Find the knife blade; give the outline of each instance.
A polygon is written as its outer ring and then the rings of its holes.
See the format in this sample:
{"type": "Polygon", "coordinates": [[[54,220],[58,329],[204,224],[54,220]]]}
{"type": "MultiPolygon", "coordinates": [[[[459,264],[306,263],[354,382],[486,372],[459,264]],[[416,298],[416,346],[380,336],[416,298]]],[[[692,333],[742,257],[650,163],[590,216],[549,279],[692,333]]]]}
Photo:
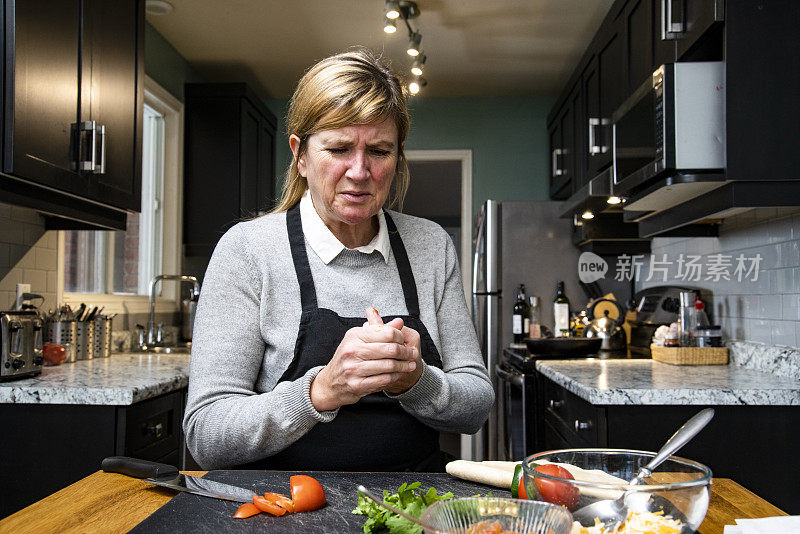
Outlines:
{"type": "Polygon", "coordinates": [[[117,473],[136,478],[155,485],[207,497],[238,502],[252,502],[255,494],[252,490],[179,473],[178,469],[170,465],[122,456],[106,457],[101,464],[102,471],[113,473],[117,473]]]}

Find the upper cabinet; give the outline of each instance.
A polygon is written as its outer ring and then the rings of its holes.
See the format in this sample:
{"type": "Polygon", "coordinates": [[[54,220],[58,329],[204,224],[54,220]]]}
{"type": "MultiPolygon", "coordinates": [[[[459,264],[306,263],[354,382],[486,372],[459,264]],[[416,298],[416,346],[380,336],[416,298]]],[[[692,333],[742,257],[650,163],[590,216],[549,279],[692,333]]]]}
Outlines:
{"type": "Polygon", "coordinates": [[[276,118],[244,83],[185,84],[186,104],[184,202],[184,222],[183,237],[186,262],[194,275],[202,278],[206,265],[217,242],[224,232],[238,221],[263,214],[274,206],[274,166],[276,118]]]}
{"type": "Polygon", "coordinates": [[[800,2],[793,0],[764,0],[749,2],[714,0],[616,0],[609,11],[548,116],[551,163],[550,195],[554,199],[567,199],[562,216],[569,217],[589,209],[589,199],[598,207],[592,191],[603,189],[598,182],[612,178],[610,193],[626,201],[622,208],[605,206],[603,210],[624,210],[626,221],[638,222],[641,237],[657,236],[694,223],[714,223],[741,209],[799,205],[800,185],[796,170],[800,165],[800,153],[793,148],[800,142],[800,127],[792,114],[794,94],[800,82],[800,66],[795,55],[800,46],[800,2]],[[718,81],[696,84],[697,98],[686,94],[686,82],[675,92],[670,80],[662,88],[659,75],[653,73],[662,65],[678,62],[682,65],[713,61],[722,66],[718,81]],[[713,101],[720,106],[694,110],[692,118],[721,126],[705,129],[706,137],[688,147],[685,136],[675,140],[675,107],[671,95],[681,93],[682,104],[690,100],[713,101]],[[719,147],[719,165],[686,166],[687,161],[698,162],[702,158],[667,160],[659,167],[660,155],[669,156],[670,143],[681,144],[682,154],[719,147]],[[670,100],[651,97],[663,90],[670,100]],[[630,116],[641,118],[633,125],[630,116]]]}
{"type": "Polygon", "coordinates": [[[86,227],[125,228],[126,210],[139,211],[141,187],[141,141],[144,64],[144,2],[125,0],[27,0],[5,2],[5,68],[2,170],[0,185],[4,201],[32,207],[57,218],[48,219],[51,227],[86,227]]]}

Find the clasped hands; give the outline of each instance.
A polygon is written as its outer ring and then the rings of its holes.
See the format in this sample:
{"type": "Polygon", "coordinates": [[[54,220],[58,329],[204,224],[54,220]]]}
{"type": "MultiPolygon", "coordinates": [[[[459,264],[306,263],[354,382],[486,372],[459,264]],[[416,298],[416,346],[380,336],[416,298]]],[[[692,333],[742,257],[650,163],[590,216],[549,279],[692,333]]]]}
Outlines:
{"type": "Polygon", "coordinates": [[[405,326],[402,319],[396,318],[385,325],[376,309],[369,307],[366,311],[367,322],[362,326],[347,331],[330,362],[317,374],[312,383],[310,393],[311,401],[317,411],[333,410],[345,405],[356,403],[363,396],[380,391],[398,394],[411,388],[422,374],[423,366],[420,354],[420,336],[418,332],[405,326]]]}

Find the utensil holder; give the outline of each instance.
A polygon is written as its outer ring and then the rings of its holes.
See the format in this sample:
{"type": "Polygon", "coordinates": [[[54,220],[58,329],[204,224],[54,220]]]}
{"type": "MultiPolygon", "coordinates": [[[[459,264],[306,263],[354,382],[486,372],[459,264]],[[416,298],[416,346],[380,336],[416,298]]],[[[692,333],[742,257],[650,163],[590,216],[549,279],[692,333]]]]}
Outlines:
{"type": "Polygon", "coordinates": [[[77,328],[77,340],[76,344],[77,348],[77,360],[88,360],[94,358],[95,322],[76,322],[77,328]]]}
{"type": "Polygon", "coordinates": [[[107,316],[101,315],[94,318],[94,358],[106,358],[110,356],[111,351],[112,325],[111,319],[107,316]]]}
{"type": "Polygon", "coordinates": [[[67,356],[65,362],[75,362],[77,358],[77,326],[75,321],[69,320],[64,321],[48,321],[45,326],[44,341],[60,345],[65,348],[67,356]]]}

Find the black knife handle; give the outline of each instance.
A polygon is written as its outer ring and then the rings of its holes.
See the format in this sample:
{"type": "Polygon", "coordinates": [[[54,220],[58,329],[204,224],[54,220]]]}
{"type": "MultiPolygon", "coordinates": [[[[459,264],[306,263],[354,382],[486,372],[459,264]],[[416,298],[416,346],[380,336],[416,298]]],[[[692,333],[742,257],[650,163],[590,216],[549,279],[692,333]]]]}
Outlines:
{"type": "Polygon", "coordinates": [[[113,473],[117,473],[137,478],[157,478],[171,475],[178,476],[178,469],[170,465],[138,459],[121,456],[103,458],[101,465],[102,471],[113,473]]]}

